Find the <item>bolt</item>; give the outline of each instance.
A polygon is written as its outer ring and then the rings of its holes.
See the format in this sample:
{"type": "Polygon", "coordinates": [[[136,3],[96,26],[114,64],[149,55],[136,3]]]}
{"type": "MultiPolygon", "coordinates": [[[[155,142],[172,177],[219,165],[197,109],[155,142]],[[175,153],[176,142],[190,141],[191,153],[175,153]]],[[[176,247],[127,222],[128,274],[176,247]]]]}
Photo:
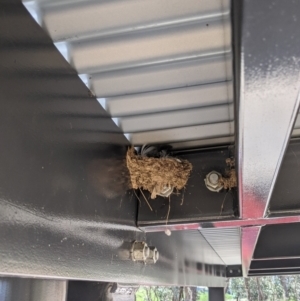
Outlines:
{"type": "Polygon", "coordinates": [[[151,264],[151,263],[155,264],[159,258],[159,253],[157,249],[155,248],[157,247],[150,246],[149,249],[150,249],[149,256],[146,261],[146,263],[151,264]]]}
{"type": "Polygon", "coordinates": [[[218,174],[214,173],[211,173],[209,176],[209,180],[211,184],[215,185],[218,184],[219,178],[218,174]]]}
{"type": "Polygon", "coordinates": [[[147,244],[144,242],[135,241],[132,246],[131,253],[133,262],[134,261],[141,261],[145,262],[148,257],[149,257],[150,251],[150,250],[147,244]]]}
{"type": "Polygon", "coordinates": [[[169,197],[173,192],[174,187],[165,186],[160,190],[162,191],[157,191],[157,195],[159,195],[163,197],[169,197]]]}
{"type": "Polygon", "coordinates": [[[207,174],[205,179],[204,179],[206,187],[211,191],[216,192],[218,192],[223,189],[223,185],[222,187],[219,183],[220,178],[222,177],[221,174],[215,171],[212,171],[208,174],[207,174]]]}

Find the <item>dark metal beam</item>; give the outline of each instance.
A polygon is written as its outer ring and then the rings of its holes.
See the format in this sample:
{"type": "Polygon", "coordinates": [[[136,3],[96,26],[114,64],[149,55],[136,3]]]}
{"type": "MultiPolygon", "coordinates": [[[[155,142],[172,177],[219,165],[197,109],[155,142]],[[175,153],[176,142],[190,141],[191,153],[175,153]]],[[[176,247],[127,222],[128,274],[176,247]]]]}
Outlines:
{"type": "Polygon", "coordinates": [[[299,274],[300,272],[300,268],[297,268],[292,270],[290,269],[273,269],[258,271],[249,271],[249,276],[263,276],[280,275],[286,275],[299,274]]]}
{"type": "Polygon", "coordinates": [[[253,259],[257,259],[272,258],[280,258],[284,259],[291,258],[291,259],[296,258],[300,256],[300,244],[299,237],[300,227],[300,223],[292,223],[288,224],[269,225],[262,228],[257,244],[253,259]]]}
{"type": "Polygon", "coordinates": [[[299,197],[300,193],[299,176],[300,154],[300,139],[293,139],[290,143],[285,154],[278,177],[277,181],[274,188],[274,192],[271,197],[269,211],[269,216],[277,216],[290,215],[295,214],[296,211],[299,215],[300,209],[299,197]]]}
{"type": "Polygon", "coordinates": [[[19,0],[0,2],[0,121],[0,208],[0,275],[46,278],[57,278],[102,281],[131,282],[152,284],[222,286],[225,281],[225,265],[198,231],[177,232],[168,237],[163,233],[146,234],[136,228],[137,201],[128,186],[127,169],[124,163],[128,141],[70,66],[59,53],[48,35],[36,24],[19,0]],[[156,246],[160,254],[159,260],[155,265],[132,261],[130,251],[134,240],[147,242],[149,246],[156,246]]]}
{"type": "Polygon", "coordinates": [[[242,266],[240,265],[230,265],[226,267],[226,277],[228,278],[239,277],[243,277],[242,270],[242,266]]]}
{"type": "Polygon", "coordinates": [[[278,269],[295,269],[300,268],[300,258],[292,259],[294,258],[287,258],[283,259],[263,260],[252,260],[252,262],[250,266],[250,270],[254,271],[259,270],[278,269]]]}
{"type": "Polygon", "coordinates": [[[223,287],[213,287],[215,288],[209,287],[209,301],[223,301],[225,300],[225,296],[224,289],[223,287]]]}

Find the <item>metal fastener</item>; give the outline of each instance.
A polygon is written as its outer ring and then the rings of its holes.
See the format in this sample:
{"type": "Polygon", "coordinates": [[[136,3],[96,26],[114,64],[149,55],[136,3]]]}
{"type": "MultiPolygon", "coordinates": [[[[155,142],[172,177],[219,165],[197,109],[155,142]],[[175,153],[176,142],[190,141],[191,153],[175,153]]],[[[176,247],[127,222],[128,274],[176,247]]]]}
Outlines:
{"type": "Polygon", "coordinates": [[[163,197],[169,197],[173,192],[173,190],[174,188],[170,186],[165,186],[161,191],[157,191],[157,195],[159,195],[163,197]]]}
{"type": "Polygon", "coordinates": [[[219,180],[221,179],[222,175],[219,173],[215,171],[212,171],[208,174],[207,174],[205,179],[204,180],[206,186],[210,191],[214,192],[218,192],[224,188],[222,187],[224,186],[220,185],[219,180]]]}
{"type": "Polygon", "coordinates": [[[145,242],[135,241],[132,246],[131,252],[132,260],[135,261],[141,261],[145,262],[148,257],[149,257],[150,251],[149,247],[148,246],[145,242]]]}
{"type": "Polygon", "coordinates": [[[155,248],[157,247],[149,246],[149,251],[150,249],[149,256],[146,261],[147,264],[151,264],[151,263],[155,264],[159,258],[159,253],[157,249],[155,248]]]}

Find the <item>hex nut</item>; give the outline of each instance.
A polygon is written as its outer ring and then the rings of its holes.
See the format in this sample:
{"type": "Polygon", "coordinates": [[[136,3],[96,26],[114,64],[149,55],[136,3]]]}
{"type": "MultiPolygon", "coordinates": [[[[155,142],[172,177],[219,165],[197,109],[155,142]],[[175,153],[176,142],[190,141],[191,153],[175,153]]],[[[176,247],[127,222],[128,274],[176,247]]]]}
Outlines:
{"type": "Polygon", "coordinates": [[[155,264],[159,258],[159,253],[155,246],[149,246],[150,252],[149,251],[149,256],[146,261],[147,264],[155,264]]]}
{"type": "Polygon", "coordinates": [[[132,246],[131,252],[131,256],[133,261],[141,261],[145,262],[148,257],[149,257],[150,251],[149,247],[148,246],[145,242],[137,241],[135,241],[132,246]]]}
{"type": "Polygon", "coordinates": [[[174,187],[166,186],[164,187],[163,187],[161,191],[158,192],[157,190],[157,195],[159,195],[163,197],[168,197],[173,193],[174,187]]]}
{"type": "Polygon", "coordinates": [[[219,173],[215,171],[211,171],[211,172],[207,174],[205,179],[204,180],[206,186],[210,191],[214,192],[218,192],[222,190],[223,188],[223,186],[219,184],[219,181],[222,177],[223,176],[219,173]]]}

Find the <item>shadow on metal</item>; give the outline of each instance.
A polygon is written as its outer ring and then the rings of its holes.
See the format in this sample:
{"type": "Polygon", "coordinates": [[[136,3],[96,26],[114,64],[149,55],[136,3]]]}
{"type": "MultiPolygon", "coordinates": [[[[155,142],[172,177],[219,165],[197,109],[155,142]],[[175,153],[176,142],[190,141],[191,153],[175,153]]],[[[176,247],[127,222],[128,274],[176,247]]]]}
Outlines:
{"type": "Polygon", "coordinates": [[[152,284],[197,285],[224,286],[226,268],[211,247],[200,243],[203,239],[200,233],[180,233],[168,237],[163,233],[147,236],[136,227],[137,201],[128,189],[127,170],[124,163],[128,142],[120,131],[70,66],[58,52],[50,39],[31,17],[19,1],[2,1],[0,5],[0,142],[1,146],[0,163],[0,251],[1,255],[0,274],[61,279],[81,279],[99,281],[131,282],[152,284]],[[160,260],[154,265],[132,262],[130,255],[131,243],[136,240],[146,241],[159,249],[160,260]],[[201,264],[204,268],[196,269],[201,264]]]}

